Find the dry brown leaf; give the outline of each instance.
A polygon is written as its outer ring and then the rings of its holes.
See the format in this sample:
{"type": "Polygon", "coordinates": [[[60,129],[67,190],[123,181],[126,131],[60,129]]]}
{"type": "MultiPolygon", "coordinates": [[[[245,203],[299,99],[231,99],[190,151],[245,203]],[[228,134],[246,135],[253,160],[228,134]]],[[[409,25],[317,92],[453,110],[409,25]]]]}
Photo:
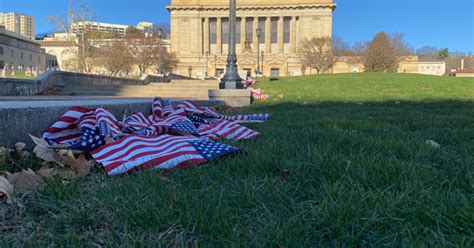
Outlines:
{"type": "Polygon", "coordinates": [[[60,163],[66,167],[70,167],[72,169],[76,172],[77,176],[82,176],[80,177],[87,175],[90,171],[95,162],[92,160],[88,161],[85,157],[84,155],[81,155],[76,159],[72,152],[67,154],[57,156],[57,158],[56,162],[60,163]]]}
{"type": "Polygon", "coordinates": [[[15,144],[14,147],[15,151],[19,154],[23,151],[26,146],[26,144],[21,142],[19,142],[15,144]]]}
{"type": "Polygon", "coordinates": [[[0,177],[0,203],[9,203],[9,205],[12,201],[12,197],[13,187],[10,183],[5,177],[1,176],[0,177]]]}
{"type": "Polygon", "coordinates": [[[78,158],[75,157],[73,151],[69,149],[59,149],[57,152],[50,148],[48,144],[43,140],[34,136],[30,135],[32,139],[37,145],[34,151],[37,157],[50,162],[54,162],[58,164],[64,168],[62,169],[57,169],[45,168],[40,173],[48,175],[58,175],[69,178],[73,172],[75,175],[74,177],[80,176],[80,177],[84,176],[88,174],[95,163],[96,162],[92,160],[88,161],[82,153],[78,158]]]}
{"type": "Polygon", "coordinates": [[[25,191],[37,189],[38,187],[42,186],[43,182],[44,182],[42,178],[34,173],[35,172],[30,169],[24,171],[15,173],[8,176],[8,180],[16,189],[23,190],[27,190],[25,191]]]}
{"type": "Polygon", "coordinates": [[[44,140],[40,138],[33,136],[30,133],[30,137],[36,145],[36,146],[33,151],[37,157],[43,160],[53,162],[55,161],[55,157],[56,153],[54,150],[50,149],[49,148],[49,144],[44,140]]]}
{"type": "Polygon", "coordinates": [[[49,162],[45,162],[47,163],[43,163],[42,167],[38,170],[35,173],[40,176],[44,178],[46,178],[53,175],[55,168],[51,168],[49,165],[49,162]]]}

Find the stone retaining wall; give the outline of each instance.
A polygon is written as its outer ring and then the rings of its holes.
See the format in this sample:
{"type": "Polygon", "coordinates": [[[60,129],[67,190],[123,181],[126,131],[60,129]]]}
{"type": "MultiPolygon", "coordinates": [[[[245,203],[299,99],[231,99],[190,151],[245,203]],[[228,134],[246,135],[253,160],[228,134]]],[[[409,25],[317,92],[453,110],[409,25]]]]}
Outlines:
{"type": "Polygon", "coordinates": [[[88,87],[99,86],[111,86],[134,85],[146,85],[152,82],[163,83],[169,82],[169,80],[163,78],[155,75],[145,75],[139,79],[122,78],[99,75],[78,73],[58,71],[47,71],[36,78],[36,80],[17,79],[7,78],[0,78],[0,96],[30,96],[38,94],[50,87],[57,87],[61,88],[74,85],[80,85],[88,87]]]}
{"type": "MultiPolygon", "coordinates": [[[[0,146],[11,147],[17,142],[23,142],[27,144],[32,148],[32,142],[28,135],[29,134],[39,137],[61,116],[72,106],[81,106],[91,108],[103,107],[110,111],[118,120],[122,120],[124,114],[129,115],[135,112],[143,112],[151,115],[151,106],[152,98],[148,99],[99,99],[63,100],[59,99],[53,100],[41,100],[31,99],[31,101],[0,101],[0,146]]],[[[195,101],[202,106],[223,106],[225,102],[219,101],[195,101]]],[[[183,101],[172,101],[172,105],[176,105],[183,101]]]]}
{"type": "Polygon", "coordinates": [[[4,78],[0,78],[0,96],[28,96],[35,95],[43,91],[40,81],[34,80],[20,79],[4,78]]]}

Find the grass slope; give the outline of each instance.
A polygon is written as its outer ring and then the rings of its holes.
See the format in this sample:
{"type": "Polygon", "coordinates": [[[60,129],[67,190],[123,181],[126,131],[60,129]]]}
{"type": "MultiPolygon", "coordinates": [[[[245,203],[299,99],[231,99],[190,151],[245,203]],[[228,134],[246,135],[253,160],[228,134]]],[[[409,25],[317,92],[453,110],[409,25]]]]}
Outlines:
{"type": "MultiPolygon", "coordinates": [[[[13,78],[20,79],[34,79],[34,77],[32,76],[26,76],[26,72],[23,70],[13,70],[15,75],[15,77],[13,78]]],[[[13,71],[9,70],[8,69],[7,76],[7,77],[11,77],[11,72],[13,71]]]]}
{"type": "Polygon", "coordinates": [[[303,247],[312,246],[346,246],[473,247],[474,243],[474,79],[464,79],[410,75],[370,74],[347,74],[288,78],[262,82],[260,86],[275,96],[272,100],[257,103],[238,112],[270,112],[274,118],[268,123],[251,126],[263,134],[258,141],[235,143],[250,152],[247,156],[222,159],[207,166],[174,172],[169,178],[171,182],[162,182],[158,171],[148,171],[126,176],[110,178],[103,175],[95,175],[63,186],[61,182],[51,180],[43,191],[23,200],[23,206],[9,209],[4,215],[0,229],[4,244],[27,245],[47,245],[51,243],[82,246],[154,245],[249,246],[303,247]],[[428,138],[441,144],[441,149],[434,149],[424,143],[428,138]]]}

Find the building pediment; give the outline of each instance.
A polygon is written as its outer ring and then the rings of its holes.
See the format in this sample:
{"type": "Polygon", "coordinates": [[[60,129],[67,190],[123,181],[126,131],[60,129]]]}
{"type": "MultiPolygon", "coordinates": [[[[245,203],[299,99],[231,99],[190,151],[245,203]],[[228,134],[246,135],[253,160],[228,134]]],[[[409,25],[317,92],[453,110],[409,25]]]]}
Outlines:
{"type": "Polygon", "coordinates": [[[265,64],[272,66],[280,66],[284,64],[287,61],[282,59],[276,58],[265,59],[265,64]]]}
{"type": "Polygon", "coordinates": [[[256,64],[256,60],[248,58],[242,58],[238,60],[238,63],[242,65],[252,65],[256,64]]]}

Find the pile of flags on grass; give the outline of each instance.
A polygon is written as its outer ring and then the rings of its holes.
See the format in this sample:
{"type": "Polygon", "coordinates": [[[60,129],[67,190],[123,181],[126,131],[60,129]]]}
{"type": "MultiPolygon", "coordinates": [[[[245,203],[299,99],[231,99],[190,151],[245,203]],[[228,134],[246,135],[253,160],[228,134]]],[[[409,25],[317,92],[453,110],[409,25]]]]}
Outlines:
{"type": "Polygon", "coordinates": [[[239,148],[216,142],[217,139],[246,140],[257,137],[260,133],[239,124],[246,123],[261,123],[271,118],[269,114],[262,114],[227,116],[218,113],[211,108],[200,106],[191,101],[185,101],[175,107],[168,101],[158,97],[153,100],[152,107],[153,113],[149,115],[142,113],[134,113],[123,121],[118,121],[110,112],[103,108],[91,109],[80,107],[72,107],[43,134],[43,138],[51,145],[67,145],[70,149],[81,150],[91,154],[96,161],[101,164],[109,175],[116,175],[131,171],[142,170],[148,168],[181,168],[193,165],[201,165],[219,157],[243,152],[239,148]]]}

